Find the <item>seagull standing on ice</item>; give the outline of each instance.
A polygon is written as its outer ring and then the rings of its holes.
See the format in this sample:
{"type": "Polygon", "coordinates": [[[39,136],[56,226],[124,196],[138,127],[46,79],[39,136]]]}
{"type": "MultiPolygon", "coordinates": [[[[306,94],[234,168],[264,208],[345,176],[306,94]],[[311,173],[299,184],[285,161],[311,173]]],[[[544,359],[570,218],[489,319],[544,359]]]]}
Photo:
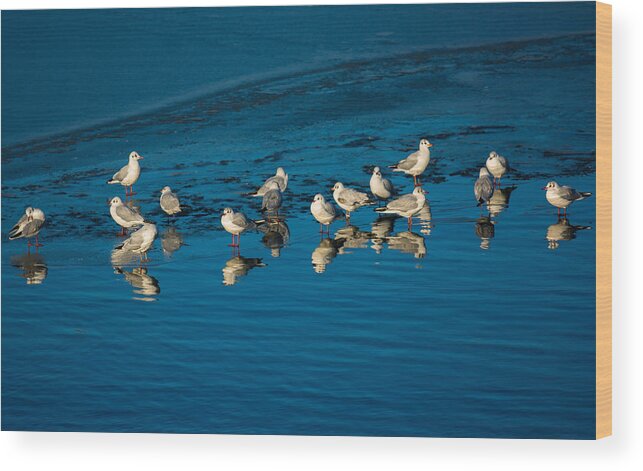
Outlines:
{"type": "Polygon", "coordinates": [[[29,239],[35,236],[35,242],[33,245],[28,239],[28,247],[35,246],[36,248],[44,246],[38,242],[38,235],[45,221],[45,215],[43,211],[37,208],[27,207],[25,213],[13,227],[9,234],[9,240],[14,240],[20,238],[25,238],[29,239]]]}
{"type": "Polygon", "coordinates": [[[267,187],[267,191],[264,193],[263,197],[261,210],[268,212],[274,212],[278,214],[278,211],[282,204],[282,197],[279,185],[277,181],[273,180],[266,183],[267,187]]]}
{"type": "Polygon", "coordinates": [[[165,186],[161,191],[160,202],[160,207],[166,214],[170,215],[174,215],[181,212],[180,202],[176,194],[172,192],[171,188],[169,186],[165,186]]]}
{"type": "Polygon", "coordinates": [[[350,213],[365,205],[375,204],[369,198],[367,194],[353,189],[347,188],[341,182],[337,182],[332,189],[333,191],[333,197],[339,206],[346,211],[346,218],[348,222],[350,219],[350,213]]]}
{"type": "Polygon", "coordinates": [[[558,214],[560,217],[560,209],[564,209],[564,215],[567,216],[567,207],[576,201],[578,201],[586,198],[592,196],[592,193],[588,192],[580,192],[568,186],[560,186],[556,181],[551,181],[544,187],[541,189],[546,190],[546,198],[549,203],[558,208],[558,214]]]}
{"type": "Polygon", "coordinates": [[[316,194],[310,207],[310,210],[313,216],[320,224],[320,234],[324,232],[323,226],[327,225],[327,232],[330,233],[330,226],[336,216],[336,211],[333,204],[325,200],[324,196],[320,194],[316,194]]]}
{"type": "Polygon", "coordinates": [[[370,188],[373,195],[380,200],[386,200],[393,196],[394,192],[394,188],[391,182],[387,179],[383,177],[379,167],[374,167],[372,175],[370,181],[370,188]]]}
{"type": "Polygon", "coordinates": [[[396,214],[407,218],[409,231],[411,230],[412,224],[412,217],[423,209],[426,200],[425,191],[420,187],[416,187],[413,192],[414,193],[404,195],[390,202],[385,206],[381,208],[376,208],[375,211],[382,213],[396,214]]]}
{"type": "Polygon", "coordinates": [[[396,164],[389,167],[393,169],[394,172],[403,172],[408,175],[412,175],[414,179],[414,186],[420,186],[419,177],[425,170],[429,164],[430,160],[430,148],[433,145],[426,139],[421,139],[419,146],[419,150],[411,154],[396,164]]]}
{"type": "Polygon", "coordinates": [[[235,212],[230,208],[225,208],[221,217],[221,221],[222,225],[226,231],[232,234],[232,240],[231,247],[239,247],[240,239],[240,235],[247,230],[255,229],[259,225],[264,223],[264,220],[254,221],[248,218],[241,212],[235,212]],[[234,240],[236,235],[236,241],[234,240]]]}
{"type": "Polygon", "coordinates": [[[147,252],[151,247],[157,235],[157,229],[155,224],[146,222],[126,240],[121,244],[116,247],[116,249],[137,254],[141,257],[141,261],[148,260],[147,252]]]}
{"type": "Polygon", "coordinates": [[[493,183],[491,179],[491,175],[486,167],[482,167],[479,172],[479,176],[474,185],[474,195],[477,202],[479,206],[490,200],[494,192],[494,187],[493,183]]]}
{"type": "Polygon", "coordinates": [[[144,158],[135,151],[130,152],[128,164],[123,167],[116,173],[115,173],[111,179],[106,182],[109,184],[120,184],[126,188],[126,196],[132,196],[136,194],[133,191],[133,184],[138,180],[141,169],[138,161],[144,158]]]}
{"type": "Polygon", "coordinates": [[[505,157],[501,156],[496,152],[492,151],[489,156],[486,162],[486,167],[493,176],[494,178],[494,185],[500,186],[500,181],[503,175],[508,171],[509,165],[508,161],[505,157]]]}
{"type": "Polygon", "coordinates": [[[279,167],[277,170],[275,175],[268,178],[255,194],[250,195],[254,197],[264,196],[266,192],[270,190],[269,186],[270,182],[277,182],[279,189],[282,193],[286,190],[288,183],[288,175],[282,167],[279,167]]]}
{"type": "Polygon", "coordinates": [[[126,234],[125,230],[133,227],[139,226],[144,224],[144,217],[139,213],[122,202],[122,200],[118,197],[114,197],[109,201],[110,209],[110,214],[115,222],[122,228],[120,235],[124,236],[126,234]]]}

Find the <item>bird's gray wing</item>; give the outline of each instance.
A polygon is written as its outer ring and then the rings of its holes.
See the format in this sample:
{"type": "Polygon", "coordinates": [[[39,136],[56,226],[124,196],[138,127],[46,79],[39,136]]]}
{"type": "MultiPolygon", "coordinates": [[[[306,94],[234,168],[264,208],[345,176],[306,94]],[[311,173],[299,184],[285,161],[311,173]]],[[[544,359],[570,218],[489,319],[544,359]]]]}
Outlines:
{"type": "Polygon", "coordinates": [[[491,198],[493,191],[493,187],[492,183],[490,179],[486,177],[483,177],[476,180],[474,187],[474,194],[477,201],[485,200],[489,200],[491,198]]]}
{"type": "Polygon", "coordinates": [[[405,195],[392,201],[387,205],[388,210],[389,209],[401,211],[407,211],[417,207],[418,203],[417,198],[413,195],[405,195]]]}
{"type": "Polygon", "coordinates": [[[133,233],[129,238],[125,240],[121,246],[125,250],[134,250],[138,249],[142,246],[144,239],[143,233],[143,229],[139,229],[139,230],[133,233]]]}
{"type": "Polygon", "coordinates": [[[329,215],[332,215],[333,217],[336,215],[335,208],[333,204],[327,201],[325,201],[323,205],[323,208],[325,212],[329,215]]]}
{"type": "Polygon", "coordinates": [[[12,228],[10,232],[11,233],[15,232],[28,220],[28,216],[25,214],[23,214],[23,215],[18,221],[12,228]]]}
{"type": "Polygon", "coordinates": [[[128,172],[129,163],[123,167],[117,172],[113,175],[112,180],[121,182],[126,176],[128,172]]]}
{"type": "Polygon", "coordinates": [[[144,220],[143,216],[131,208],[125,205],[118,205],[115,210],[116,214],[122,219],[129,222],[139,222],[142,224],[144,220]]]}
{"type": "Polygon", "coordinates": [[[581,196],[574,188],[572,188],[567,186],[563,186],[559,188],[559,193],[558,193],[560,197],[569,201],[574,201],[582,197],[581,196]]]}
{"type": "Polygon", "coordinates": [[[416,165],[416,164],[418,160],[418,156],[417,152],[414,152],[414,153],[410,155],[406,158],[402,160],[397,164],[397,168],[405,170],[409,170],[416,165]]]}
{"type": "Polygon", "coordinates": [[[497,158],[499,162],[503,167],[508,168],[508,161],[505,157],[498,155],[497,158]]]}
{"type": "Polygon", "coordinates": [[[392,194],[396,193],[395,192],[394,188],[390,180],[383,178],[382,181],[384,188],[392,194]]]}
{"type": "Polygon", "coordinates": [[[281,194],[279,190],[271,190],[264,194],[262,202],[262,209],[272,209],[279,208],[281,204],[282,198],[281,194]]]}
{"type": "Polygon", "coordinates": [[[178,198],[173,192],[169,192],[162,195],[161,200],[161,204],[163,209],[168,212],[176,212],[180,211],[180,203],[178,198]]]}
{"type": "Polygon", "coordinates": [[[249,220],[243,213],[235,213],[233,217],[232,222],[236,225],[240,227],[251,228],[255,227],[255,225],[254,221],[249,220]]]}
{"type": "Polygon", "coordinates": [[[368,195],[364,193],[357,191],[353,189],[347,188],[339,195],[339,201],[343,203],[349,204],[353,204],[363,202],[368,200],[368,195]]]}
{"type": "Polygon", "coordinates": [[[34,235],[39,232],[45,221],[38,219],[34,219],[25,224],[21,232],[23,237],[27,237],[28,238],[34,235]]]}

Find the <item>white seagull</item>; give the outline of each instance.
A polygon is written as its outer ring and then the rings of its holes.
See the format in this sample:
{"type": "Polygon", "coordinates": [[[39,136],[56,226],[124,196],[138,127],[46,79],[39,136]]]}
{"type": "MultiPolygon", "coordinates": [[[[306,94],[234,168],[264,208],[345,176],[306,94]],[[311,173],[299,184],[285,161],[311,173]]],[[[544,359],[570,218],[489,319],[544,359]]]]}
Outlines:
{"type": "Polygon", "coordinates": [[[272,212],[277,213],[282,204],[282,197],[279,185],[277,181],[272,180],[266,183],[267,187],[267,191],[263,195],[261,211],[272,212]]]}
{"type": "Polygon", "coordinates": [[[122,228],[121,235],[126,235],[125,229],[143,225],[145,221],[143,216],[135,210],[124,204],[119,197],[114,197],[109,201],[110,209],[110,214],[115,222],[122,228]]]}
{"type": "Polygon", "coordinates": [[[235,212],[230,208],[225,208],[221,217],[221,222],[224,229],[232,235],[232,240],[231,247],[239,247],[241,233],[245,231],[254,229],[259,225],[266,222],[262,220],[254,221],[248,218],[241,212],[235,212]],[[235,235],[236,237],[236,243],[235,240],[235,235]]]}
{"type": "Polygon", "coordinates": [[[35,236],[35,242],[33,245],[28,239],[28,247],[35,246],[36,248],[44,246],[38,242],[38,235],[45,221],[45,215],[43,211],[38,208],[26,207],[25,213],[13,227],[9,234],[9,240],[14,240],[20,238],[24,238],[29,239],[35,236]]]}
{"type": "Polygon", "coordinates": [[[165,186],[161,191],[160,202],[160,207],[166,214],[170,215],[174,215],[181,212],[180,202],[177,196],[171,189],[169,186],[165,186]]]}
{"type": "Polygon", "coordinates": [[[116,247],[116,249],[137,254],[141,257],[141,260],[147,260],[147,252],[151,247],[157,235],[157,229],[155,224],[146,222],[127,239],[121,244],[116,247]]]}
{"type": "Polygon", "coordinates": [[[413,192],[414,193],[404,195],[390,202],[385,206],[381,208],[376,208],[375,211],[383,213],[395,214],[407,218],[409,230],[412,228],[412,217],[421,211],[426,201],[425,192],[421,187],[416,187],[413,192]]]}
{"type": "Polygon", "coordinates": [[[367,194],[350,188],[346,188],[341,182],[337,182],[333,187],[333,197],[339,206],[346,211],[346,219],[350,221],[350,213],[365,205],[375,204],[369,198],[367,194]]]}
{"type": "Polygon", "coordinates": [[[556,181],[550,181],[546,186],[541,189],[546,190],[546,198],[549,203],[558,208],[558,214],[560,217],[560,209],[564,209],[564,215],[566,216],[567,207],[576,201],[592,196],[592,193],[588,192],[580,192],[568,186],[560,186],[556,181]]]}
{"type": "Polygon", "coordinates": [[[383,177],[379,167],[374,167],[372,175],[370,181],[370,187],[372,194],[380,200],[386,200],[393,196],[394,192],[394,188],[391,182],[387,179],[383,177]]]}
{"type": "Polygon", "coordinates": [[[256,197],[263,196],[269,189],[269,183],[275,181],[278,185],[279,189],[282,193],[286,190],[288,183],[288,175],[282,167],[279,167],[277,170],[275,175],[268,178],[256,193],[250,195],[256,197]]]}
{"type": "Polygon", "coordinates": [[[135,194],[133,191],[133,184],[138,180],[141,169],[138,161],[144,158],[135,151],[130,152],[128,164],[123,167],[116,173],[115,173],[111,179],[106,182],[109,184],[120,184],[126,188],[126,196],[131,196],[135,194]]]}
{"type": "Polygon", "coordinates": [[[324,196],[320,194],[316,194],[310,206],[310,210],[313,216],[320,224],[320,233],[324,233],[323,225],[327,225],[327,232],[330,233],[330,226],[336,216],[336,211],[333,204],[325,200],[324,196]]]}
{"type": "Polygon", "coordinates": [[[419,146],[419,150],[411,154],[394,165],[390,166],[395,172],[403,172],[408,175],[412,175],[414,179],[414,185],[419,186],[420,185],[418,177],[423,173],[429,164],[430,160],[430,148],[433,145],[426,139],[421,139],[419,146]]]}
{"type": "Polygon", "coordinates": [[[503,175],[508,171],[509,165],[508,161],[505,157],[501,156],[496,152],[492,151],[486,161],[486,167],[493,176],[494,178],[494,184],[496,184],[496,179],[498,187],[500,185],[500,181],[503,175]]]}

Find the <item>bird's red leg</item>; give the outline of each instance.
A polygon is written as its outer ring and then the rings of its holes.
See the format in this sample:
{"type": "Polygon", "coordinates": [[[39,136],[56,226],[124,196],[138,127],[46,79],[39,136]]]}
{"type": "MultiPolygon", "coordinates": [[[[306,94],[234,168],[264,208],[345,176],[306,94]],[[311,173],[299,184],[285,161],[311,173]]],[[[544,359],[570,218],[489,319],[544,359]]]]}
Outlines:
{"type": "Polygon", "coordinates": [[[35,239],[35,246],[36,248],[40,247],[44,247],[42,246],[44,245],[39,243],[38,234],[36,234],[35,239]]]}

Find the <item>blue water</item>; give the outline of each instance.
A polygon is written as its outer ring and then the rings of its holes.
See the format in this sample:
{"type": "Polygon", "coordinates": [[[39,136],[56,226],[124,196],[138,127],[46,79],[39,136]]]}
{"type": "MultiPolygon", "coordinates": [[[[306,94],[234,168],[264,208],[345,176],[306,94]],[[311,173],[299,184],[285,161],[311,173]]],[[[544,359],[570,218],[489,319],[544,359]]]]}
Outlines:
{"type": "MultiPolygon", "coordinates": [[[[551,179],[592,193],[595,189],[595,68],[594,3],[2,12],[2,428],[8,430],[291,434],[593,438],[595,427],[595,203],[592,198],[571,205],[567,221],[560,222],[540,189],[551,179]],[[366,190],[372,165],[388,165],[407,155],[425,135],[435,145],[425,181],[429,206],[416,218],[410,235],[403,220],[381,219],[368,207],[354,213],[350,227],[340,220],[331,228],[331,241],[322,241],[308,208],[315,192],[329,193],[335,181],[366,190]],[[126,160],[131,149],[145,157],[134,203],[160,230],[147,265],[112,260],[118,230],[104,202],[124,190],[104,183],[126,160]],[[228,205],[259,218],[259,202],[246,196],[280,165],[291,175],[284,206],[285,223],[269,233],[243,234],[240,258],[235,258],[218,218],[228,205]],[[491,149],[509,157],[513,169],[502,181],[509,205],[491,207],[491,221],[483,220],[471,194],[475,175],[491,149]],[[48,218],[38,255],[6,234],[27,205],[43,208],[48,218]],[[170,184],[189,208],[172,222],[158,208],[159,189],[170,184]]],[[[412,191],[408,177],[391,176],[403,193],[412,191]]]]}

